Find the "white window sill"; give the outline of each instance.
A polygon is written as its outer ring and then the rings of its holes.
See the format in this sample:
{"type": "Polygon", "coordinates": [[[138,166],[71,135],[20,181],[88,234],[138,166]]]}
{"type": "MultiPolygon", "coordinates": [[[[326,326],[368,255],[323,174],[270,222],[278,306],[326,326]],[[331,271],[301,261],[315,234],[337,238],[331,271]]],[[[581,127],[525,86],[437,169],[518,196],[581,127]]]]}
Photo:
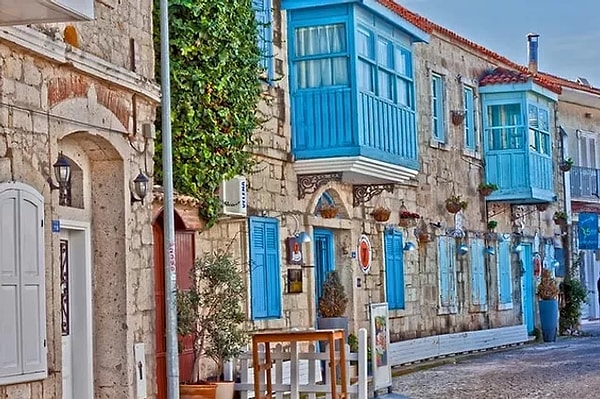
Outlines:
{"type": "Polygon", "coordinates": [[[0,376],[0,386],[5,385],[9,385],[21,383],[32,382],[46,379],[48,376],[47,370],[42,370],[44,371],[33,372],[25,374],[21,374],[9,376],[0,376]]]}
{"type": "Polygon", "coordinates": [[[453,306],[440,306],[438,310],[438,315],[454,314],[458,313],[457,306],[455,305],[451,305],[453,306]]]}
{"type": "Polygon", "coordinates": [[[498,304],[498,310],[509,310],[513,309],[513,305],[511,301],[510,303],[502,304],[498,304]]]}

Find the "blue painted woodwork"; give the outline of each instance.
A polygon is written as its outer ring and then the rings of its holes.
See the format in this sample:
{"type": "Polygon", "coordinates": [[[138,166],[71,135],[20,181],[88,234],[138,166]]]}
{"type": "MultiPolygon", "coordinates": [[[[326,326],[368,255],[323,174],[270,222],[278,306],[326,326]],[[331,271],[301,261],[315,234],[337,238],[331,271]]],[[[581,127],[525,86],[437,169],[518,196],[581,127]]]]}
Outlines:
{"type": "Polygon", "coordinates": [[[262,55],[261,62],[261,66],[265,72],[266,76],[268,82],[272,82],[274,78],[274,60],[273,53],[272,6],[271,0],[252,0],[252,6],[255,12],[255,16],[258,26],[258,46],[262,55]]]}
{"type": "Polygon", "coordinates": [[[504,305],[512,304],[512,284],[511,261],[510,241],[500,241],[498,244],[497,258],[498,276],[498,286],[499,304],[504,305]]]}
{"type": "Polygon", "coordinates": [[[255,320],[260,319],[281,318],[281,298],[279,236],[279,224],[277,219],[252,217],[249,219],[250,259],[251,310],[251,317],[255,320]]]}
{"type": "Polygon", "coordinates": [[[431,102],[432,116],[432,130],[433,140],[444,144],[446,140],[445,133],[446,125],[445,127],[444,107],[444,82],[442,76],[436,74],[432,74],[431,81],[431,92],[432,98],[431,102]]]}
{"type": "Polygon", "coordinates": [[[403,235],[399,230],[391,228],[386,230],[384,237],[385,249],[385,267],[386,289],[386,299],[390,310],[399,309],[404,309],[405,305],[404,271],[403,254],[403,235]]]}
{"type": "Polygon", "coordinates": [[[553,182],[553,168],[551,142],[551,133],[554,129],[552,113],[554,97],[543,97],[535,91],[510,91],[516,86],[522,88],[532,86],[528,85],[495,85],[479,88],[482,93],[483,139],[485,162],[485,181],[497,184],[500,188],[485,199],[489,201],[504,201],[512,203],[532,203],[554,201],[556,197],[553,182]],[[493,92],[488,87],[494,87],[493,92]]]}
{"type": "Polygon", "coordinates": [[[565,253],[563,248],[554,248],[554,258],[559,262],[559,266],[555,269],[555,276],[558,277],[564,277],[565,275],[565,253]]]}
{"type": "Polygon", "coordinates": [[[413,77],[412,43],[424,38],[406,28],[406,22],[396,15],[393,19],[375,2],[369,6],[362,2],[328,2],[316,4],[310,1],[283,1],[282,6],[288,9],[288,25],[291,101],[292,148],[295,159],[304,160],[325,158],[362,156],[374,160],[406,167],[415,170],[419,168],[415,103],[415,91],[413,77]]]}
{"type": "Polygon", "coordinates": [[[471,268],[471,285],[472,291],[471,300],[473,305],[483,306],[487,304],[487,289],[484,262],[484,239],[476,238],[470,240],[470,251],[469,249],[471,268]]]}
{"type": "Polygon", "coordinates": [[[464,123],[464,144],[465,148],[472,151],[476,151],[476,142],[475,121],[476,119],[474,103],[474,92],[473,88],[465,86],[463,89],[463,93],[464,109],[465,115],[463,123],[464,123]]]}
{"type": "Polygon", "coordinates": [[[456,306],[456,270],[455,266],[456,258],[456,243],[454,238],[445,236],[440,236],[438,239],[438,256],[439,276],[440,282],[439,286],[440,294],[440,305],[443,307],[451,307],[456,306]]]}
{"type": "Polygon", "coordinates": [[[523,271],[521,280],[522,292],[522,300],[523,322],[527,327],[527,331],[531,335],[534,330],[535,317],[534,312],[535,288],[535,282],[533,272],[533,258],[532,245],[529,243],[522,243],[523,249],[520,254],[520,259],[523,271]]]}
{"type": "Polygon", "coordinates": [[[315,270],[315,298],[317,298],[316,305],[318,305],[318,300],[322,294],[322,288],[328,273],[335,270],[334,243],[334,239],[332,231],[324,229],[314,229],[315,270]]]}

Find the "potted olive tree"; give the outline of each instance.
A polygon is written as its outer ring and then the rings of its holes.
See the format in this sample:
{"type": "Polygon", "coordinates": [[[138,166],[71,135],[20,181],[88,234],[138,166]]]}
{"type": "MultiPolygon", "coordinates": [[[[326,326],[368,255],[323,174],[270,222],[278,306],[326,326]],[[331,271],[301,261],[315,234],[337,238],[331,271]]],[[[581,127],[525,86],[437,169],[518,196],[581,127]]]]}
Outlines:
{"type": "Polygon", "coordinates": [[[557,299],[559,291],[558,286],[549,269],[543,269],[542,271],[541,280],[537,288],[537,292],[539,300],[538,302],[542,332],[544,342],[552,342],[556,341],[557,330],[558,326],[558,301],[557,299]]]}
{"type": "MultiPolygon", "coordinates": [[[[194,344],[194,364],[192,372],[186,384],[180,385],[180,398],[185,399],[207,396],[203,394],[197,395],[194,391],[206,390],[206,386],[214,385],[201,380],[200,363],[203,358],[211,359],[216,365],[215,376],[209,380],[221,381],[224,363],[239,355],[248,338],[245,326],[246,316],[241,307],[245,299],[245,288],[239,265],[226,251],[212,253],[206,253],[196,260],[190,272],[191,279],[195,282],[190,290],[182,290],[177,293],[178,316],[178,332],[180,336],[192,335],[194,344]]],[[[231,382],[225,386],[220,384],[213,389],[217,395],[224,394],[233,397],[233,383],[231,382]]]]}
{"type": "Polygon", "coordinates": [[[323,284],[321,297],[318,300],[318,315],[317,324],[319,329],[343,329],[347,332],[348,321],[345,313],[348,302],[348,298],[339,277],[338,273],[334,270],[328,274],[323,284]]]}

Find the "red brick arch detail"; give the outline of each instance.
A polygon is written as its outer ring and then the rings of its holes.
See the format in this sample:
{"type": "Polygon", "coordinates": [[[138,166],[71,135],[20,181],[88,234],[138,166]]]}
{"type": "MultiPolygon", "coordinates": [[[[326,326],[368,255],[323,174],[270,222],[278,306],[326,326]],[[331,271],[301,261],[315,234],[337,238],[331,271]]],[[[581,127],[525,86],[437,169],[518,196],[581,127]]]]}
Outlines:
{"type": "MultiPolygon", "coordinates": [[[[84,77],[76,75],[71,75],[66,77],[58,77],[50,80],[48,87],[48,102],[50,109],[62,101],[74,98],[86,98],[87,94],[92,82],[84,77]]],[[[130,102],[117,92],[99,84],[94,84],[97,95],[97,102],[112,112],[127,130],[128,129],[131,112],[130,102]]]]}

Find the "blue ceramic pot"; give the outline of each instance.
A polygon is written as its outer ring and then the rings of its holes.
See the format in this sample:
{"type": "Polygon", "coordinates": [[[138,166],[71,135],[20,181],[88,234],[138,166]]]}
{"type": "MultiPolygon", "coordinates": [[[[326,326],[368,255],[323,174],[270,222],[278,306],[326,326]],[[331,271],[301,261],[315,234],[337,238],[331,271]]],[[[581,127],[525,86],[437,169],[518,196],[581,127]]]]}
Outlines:
{"type": "Polygon", "coordinates": [[[558,299],[551,299],[549,300],[540,300],[538,303],[539,307],[540,319],[542,329],[542,333],[544,342],[556,342],[558,323],[558,299]]]}

